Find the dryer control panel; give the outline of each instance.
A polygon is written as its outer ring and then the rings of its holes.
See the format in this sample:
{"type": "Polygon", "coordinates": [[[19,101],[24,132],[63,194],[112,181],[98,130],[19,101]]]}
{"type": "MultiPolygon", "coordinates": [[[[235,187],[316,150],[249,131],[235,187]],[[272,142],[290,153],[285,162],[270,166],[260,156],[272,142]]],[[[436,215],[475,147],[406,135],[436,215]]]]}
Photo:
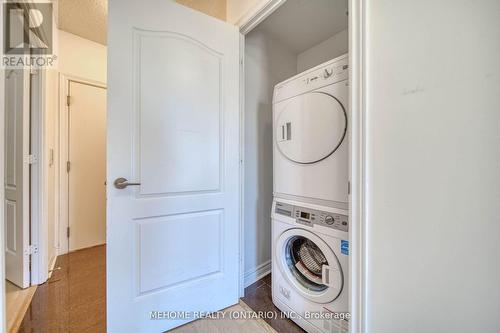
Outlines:
{"type": "Polygon", "coordinates": [[[275,213],[289,217],[295,218],[296,222],[302,224],[311,226],[317,224],[327,227],[333,228],[341,231],[348,232],[349,226],[348,217],[345,215],[317,210],[299,206],[292,205],[280,202],[276,202],[275,213]]]}
{"type": "Polygon", "coordinates": [[[332,84],[349,79],[348,78],[348,59],[347,54],[322,64],[304,72],[276,85],[274,91],[273,104],[289,98],[332,84]]]}

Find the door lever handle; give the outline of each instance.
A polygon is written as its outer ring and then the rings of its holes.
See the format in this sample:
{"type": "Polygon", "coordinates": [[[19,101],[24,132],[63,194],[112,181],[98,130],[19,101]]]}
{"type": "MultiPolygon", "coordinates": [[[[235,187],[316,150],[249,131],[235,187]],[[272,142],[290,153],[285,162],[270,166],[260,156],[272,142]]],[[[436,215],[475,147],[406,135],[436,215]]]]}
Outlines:
{"type": "Polygon", "coordinates": [[[138,186],[142,184],[139,182],[127,182],[129,181],[125,178],[121,177],[115,180],[114,183],[115,188],[120,189],[124,189],[129,186],[138,186]]]}

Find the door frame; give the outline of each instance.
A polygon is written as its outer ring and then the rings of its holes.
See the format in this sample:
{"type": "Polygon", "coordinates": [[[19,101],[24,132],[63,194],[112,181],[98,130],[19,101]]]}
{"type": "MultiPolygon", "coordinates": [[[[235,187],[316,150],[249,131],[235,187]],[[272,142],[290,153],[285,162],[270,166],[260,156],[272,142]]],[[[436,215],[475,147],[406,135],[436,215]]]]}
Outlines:
{"type": "Polygon", "coordinates": [[[45,145],[45,76],[45,70],[29,68],[24,70],[29,71],[28,78],[23,94],[27,94],[29,115],[28,133],[29,143],[29,153],[30,158],[29,167],[29,182],[28,187],[29,189],[27,207],[29,212],[28,241],[29,250],[31,250],[29,261],[29,286],[32,286],[44,283],[48,277],[48,253],[47,249],[48,245],[47,210],[45,194],[46,190],[45,157],[44,149],[45,145]]]}
{"type": "Polygon", "coordinates": [[[48,226],[47,203],[45,195],[47,190],[47,182],[45,151],[45,118],[46,112],[45,105],[45,91],[46,87],[45,82],[46,74],[44,69],[32,69],[30,72],[30,119],[31,123],[30,126],[30,154],[34,156],[34,160],[30,167],[30,244],[35,249],[31,256],[31,285],[36,285],[44,283],[48,278],[49,273],[48,260],[48,226]]]}
{"type": "Polygon", "coordinates": [[[58,231],[58,251],[57,255],[65,254],[69,252],[69,239],[67,236],[67,229],[69,226],[69,212],[68,208],[69,200],[69,175],[66,169],[66,164],[69,158],[69,138],[68,117],[69,107],[68,103],[69,85],[72,82],[89,85],[101,88],[107,89],[107,85],[102,82],[79,77],[67,74],[59,73],[59,112],[58,116],[59,146],[59,163],[57,175],[57,186],[56,184],[57,194],[55,200],[57,203],[58,224],[56,227],[58,231]]]}
{"type": "Polygon", "coordinates": [[[362,333],[367,332],[367,315],[366,311],[367,297],[367,257],[366,253],[367,235],[369,231],[367,209],[365,198],[367,190],[366,181],[368,174],[366,168],[367,148],[367,140],[365,122],[367,116],[366,75],[368,64],[366,59],[367,41],[367,0],[350,0],[348,9],[349,15],[349,77],[350,85],[349,106],[351,114],[350,143],[350,199],[349,208],[351,224],[350,240],[350,311],[352,318],[350,325],[351,332],[362,333]]]}
{"type": "MultiPolygon", "coordinates": [[[[6,332],[6,318],[5,295],[5,250],[5,227],[4,208],[5,196],[3,184],[0,188],[0,249],[1,247],[0,256],[0,283],[0,306],[0,333],[6,332]]],[[[5,136],[5,102],[0,102],[0,137],[3,143],[5,136]]],[[[0,180],[4,181],[5,162],[4,158],[5,154],[4,144],[0,144],[0,180]]],[[[0,101],[5,101],[5,70],[0,68],[0,101]]],[[[0,36],[4,36],[4,24],[0,24],[0,36]]],[[[3,4],[0,8],[0,17],[4,18],[4,7],[3,4]]],[[[3,47],[0,48],[3,53],[3,47]]]]}
{"type": "Polygon", "coordinates": [[[261,0],[259,5],[252,8],[239,19],[235,24],[235,25],[239,27],[241,34],[246,35],[255,28],[259,24],[286,2],[286,0],[261,0]]]}
{"type": "Polygon", "coordinates": [[[47,212],[48,208],[46,199],[47,183],[47,175],[45,147],[45,121],[46,109],[45,88],[46,70],[42,69],[30,69],[29,80],[29,100],[30,120],[29,131],[30,143],[29,154],[33,156],[29,172],[30,181],[29,206],[30,215],[29,224],[29,244],[33,251],[30,258],[30,286],[38,285],[43,283],[47,280],[49,275],[48,256],[48,220],[47,212]]]}
{"type": "MultiPolygon", "coordinates": [[[[366,145],[366,130],[365,126],[366,112],[366,103],[365,88],[367,63],[365,59],[366,42],[366,0],[348,0],[349,62],[349,107],[351,116],[350,141],[349,139],[350,164],[349,168],[350,182],[349,210],[351,225],[349,236],[350,247],[349,266],[350,276],[349,280],[350,286],[349,294],[351,319],[350,324],[350,333],[357,333],[366,332],[366,316],[365,307],[367,296],[366,289],[366,245],[367,221],[365,197],[366,188],[365,183],[367,176],[365,167],[366,145]]],[[[240,50],[242,59],[242,66],[240,80],[241,105],[240,116],[240,134],[241,150],[240,154],[242,162],[240,183],[241,189],[241,202],[240,237],[241,259],[240,273],[241,296],[244,296],[244,243],[243,239],[244,217],[244,153],[244,114],[245,88],[244,55],[245,35],[251,31],[260,23],[287,1],[285,0],[260,0],[260,3],[243,15],[236,23],[242,33],[240,50]]]]}

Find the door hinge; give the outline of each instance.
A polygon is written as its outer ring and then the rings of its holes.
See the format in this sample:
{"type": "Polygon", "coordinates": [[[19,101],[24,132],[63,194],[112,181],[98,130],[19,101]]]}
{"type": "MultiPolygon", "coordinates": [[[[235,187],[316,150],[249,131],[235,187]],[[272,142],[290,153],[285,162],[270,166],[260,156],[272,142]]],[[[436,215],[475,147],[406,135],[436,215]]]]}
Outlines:
{"type": "Polygon", "coordinates": [[[37,156],[33,154],[29,154],[31,155],[27,155],[26,159],[26,163],[30,164],[34,164],[38,162],[37,156]]]}
{"type": "Polygon", "coordinates": [[[67,106],[70,106],[70,100],[71,98],[68,94],[66,100],[67,106]]]}
{"type": "Polygon", "coordinates": [[[70,172],[70,168],[71,166],[70,161],[67,161],[66,167],[67,171],[68,174],[70,172]]]}
{"type": "Polygon", "coordinates": [[[38,249],[37,245],[29,245],[28,250],[27,248],[27,253],[28,255],[32,255],[36,253],[38,253],[38,249]]]}
{"type": "Polygon", "coordinates": [[[349,196],[351,193],[351,183],[352,182],[348,181],[348,186],[347,184],[348,189],[347,187],[348,193],[349,196]]]}
{"type": "Polygon", "coordinates": [[[70,236],[70,227],[67,227],[67,238],[71,237],[70,236]]]}

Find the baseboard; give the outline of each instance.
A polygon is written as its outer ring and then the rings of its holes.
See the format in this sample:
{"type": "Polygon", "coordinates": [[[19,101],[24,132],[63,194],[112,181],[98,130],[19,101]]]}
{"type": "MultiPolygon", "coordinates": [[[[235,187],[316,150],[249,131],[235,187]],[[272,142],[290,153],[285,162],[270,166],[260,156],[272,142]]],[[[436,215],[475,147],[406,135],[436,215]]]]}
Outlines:
{"type": "Polygon", "coordinates": [[[270,260],[268,261],[263,263],[259,265],[253,269],[248,271],[244,273],[244,286],[245,288],[267,275],[271,272],[271,262],[270,260]]]}

